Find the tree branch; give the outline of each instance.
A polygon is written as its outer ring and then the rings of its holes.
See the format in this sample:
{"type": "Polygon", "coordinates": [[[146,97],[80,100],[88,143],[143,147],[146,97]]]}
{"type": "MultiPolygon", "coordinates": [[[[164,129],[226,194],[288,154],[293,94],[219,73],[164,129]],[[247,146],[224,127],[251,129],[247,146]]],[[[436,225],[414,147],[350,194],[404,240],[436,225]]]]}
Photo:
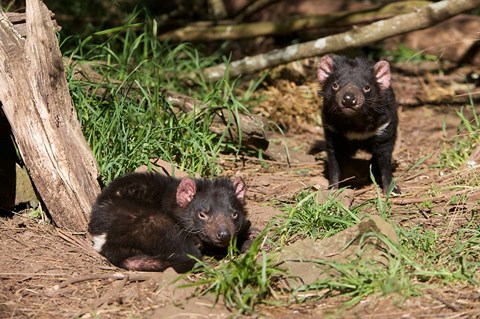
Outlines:
{"type": "Polygon", "coordinates": [[[272,22],[266,21],[233,25],[214,25],[211,23],[197,23],[163,34],[159,37],[161,40],[180,41],[204,41],[227,40],[234,40],[264,36],[274,36],[290,34],[310,29],[316,29],[327,26],[346,26],[356,24],[363,24],[382,19],[386,19],[399,14],[411,12],[421,7],[432,3],[429,1],[401,1],[383,6],[359,11],[349,11],[312,16],[300,17],[295,17],[281,21],[272,22]]]}
{"type": "Polygon", "coordinates": [[[235,17],[235,21],[239,22],[243,21],[247,18],[268,6],[280,1],[281,0],[254,0],[242,7],[239,11],[235,17]]]}
{"type": "MultiPolygon", "coordinates": [[[[365,26],[342,33],[329,36],[300,44],[291,45],[283,49],[274,50],[270,52],[249,57],[233,62],[229,67],[230,75],[235,76],[252,73],[293,61],[339,51],[349,48],[364,46],[386,38],[412,31],[426,28],[445,20],[462,12],[476,8],[480,5],[480,0],[444,0],[421,8],[414,12],[400,15],[385,20],[381,20],[365,26]]],[[[216,66],[204,69],[204,73],[207,78],[211,80],[217,80],[222,77],[226,69],[226,64],[221,64],[216,66]]]]}

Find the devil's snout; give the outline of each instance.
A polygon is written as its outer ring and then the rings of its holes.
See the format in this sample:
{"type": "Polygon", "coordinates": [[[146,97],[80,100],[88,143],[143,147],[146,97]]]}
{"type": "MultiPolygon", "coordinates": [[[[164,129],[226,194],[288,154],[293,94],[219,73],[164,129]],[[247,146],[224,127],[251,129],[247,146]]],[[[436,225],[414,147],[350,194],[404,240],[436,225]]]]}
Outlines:
{"type": "Polygon", "coordinates": [[[224,226],[225,227],[221,227],[217,232],[216,236],[218,241],[225,245],[227,245],[229,242],[232,236],[231,233],[228,228],[224,226]]]}
{"type": "Polygon", "coordinates": [[[346,108],[350,108],[354,109],[362,106],[364,102],[364,97],[362,91],[356,86],[352,84],[348,84],[339,90],[336,95],[337,103],[341,106],[346,108]]]}
{"type": "Polygon", "coordinates": [[[355,106],[357,101],[356,97],[354,96],[356,95],[351,92],[346,92],[348,93],[345,93],[342,99],[342,102],[343,106],[347,107],[351,107],[351,108],[355,106]]]}

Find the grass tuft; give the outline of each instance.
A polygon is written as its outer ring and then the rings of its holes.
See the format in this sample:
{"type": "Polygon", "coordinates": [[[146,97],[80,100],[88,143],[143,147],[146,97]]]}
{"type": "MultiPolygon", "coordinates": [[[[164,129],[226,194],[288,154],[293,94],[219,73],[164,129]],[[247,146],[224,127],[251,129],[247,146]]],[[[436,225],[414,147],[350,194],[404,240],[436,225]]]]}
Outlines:
{"type": "Polygon", "coordinates": [[[317,199],[319,192],[315,191],[313,192],[305,191],[299,194],[296,205],[285,205],[284,210],[288,213],[276,222],[280,224],[278,232],[280,235],[281,243],[287,243],[300,236],[314,239],[321,239],[329,237],[346,228],[352,226],[360,221],[355,211],[345,206],[339,198],[341,198],[343,190],[330,191],[322,204],[319,204],[317,199]]]}
{"type": "Polygon", "coordinates": [[[445,124],[443,128],[444,136],[443,149],[439,158],[439,167],[457,170],[461,168],[467,161],[469,157],[476,148],[480,146],[480,116],[476,111],[473,101],[468,105],[460,109],[457,113],[461,121],[460,125],[457,129],[457,134],[451,138],[447,136],[445,124]]]}
{"type": "Polygon", "coordinates": [[[242,313],[253,313],[256,305],[262,303],[266,303],[273,296],[273,292],[278,288],[278,284],[286,275],[285,271],[278,266],[272,255],[261,249],[261,245],[267,230],[264,230],[253,242],[250,248],[245,254],[239,255],[235,241],[232,242],[229,247],[229,253],[225,260],[214,266],[210,263],[199,260],[193,272],[200,274],[200,279],[191,285],[201,287],[201,294],[213,293],[216,298],[216,303],[221,298],[227,307],[237,309],[242,313]]]}

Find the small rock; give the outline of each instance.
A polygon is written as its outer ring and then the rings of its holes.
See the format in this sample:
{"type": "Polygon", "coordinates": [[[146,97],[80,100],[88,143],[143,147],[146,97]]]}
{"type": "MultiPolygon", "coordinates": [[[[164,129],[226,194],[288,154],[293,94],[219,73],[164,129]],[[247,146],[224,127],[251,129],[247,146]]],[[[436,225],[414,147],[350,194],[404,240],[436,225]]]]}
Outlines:
{"type": "MultiPolygon", "coordinates": [[[[367,260],[373,260],[385,266],[387,262],[385,252],[389,250],[380,238],[375,236],[363,236],[370,233],[376,233],[384,236],[394,243],[398,243],[399,239],[392,225],[387,222],[378,216],[374,216],[363,220],[358,224],[342,231],[328,238],[316,241],[311,239],[300,240],[289,246],[285,247],[278,256],[278,261],[284,261],[284,266],[293,277],[301,278],[302,284],[311,284],[320,278],[324,278],[328,275],[327,268],[320,265],[311,260],[315,260],[346,261],[359,258],[367,260]]],[[[298,282],[293,281],[290,285],[296,285],[298,282]]]]}
{"type": "Polygon", "coordinates": [[[325,204],[327,200],[328,199],[333,197],[336,200],[342,203],[346,208],[350,208],[353,202],[354,198],[354,192],[352,189],[346,188],[347,189],[339,190],[327,190],[323,189],[318,191],[316,199],[318,204],[321,205],[325,204]]]}

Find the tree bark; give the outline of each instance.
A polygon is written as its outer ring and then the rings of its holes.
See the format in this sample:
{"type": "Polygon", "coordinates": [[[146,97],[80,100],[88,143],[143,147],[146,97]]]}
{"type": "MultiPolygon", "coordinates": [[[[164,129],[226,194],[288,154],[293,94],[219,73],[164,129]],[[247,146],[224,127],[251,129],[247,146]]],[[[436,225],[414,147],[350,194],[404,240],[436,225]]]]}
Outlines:
{"type": "MultiPolygon", "coordinates": [[[[421,8],[411,13],[399,15],[385,20],[381,20],[360,28],[353,29],[347,32],[333,35],[300,44],[291,45],[283,49],[278,49],[262,54],[245,58],[231,63],[229,67],[230,76],[237,76],[243,74],[249,74],[282,64],[301,59],[340,51],[348,48],[364,46],[386,38],[412,31],[426,28],[445,20],[462,12],[476,8],[480,5],[480,0],[443,0],[421,8]]],[[[226,64],[221,64],[216,66],[204,69],[204,73],[207,78],[211,80],[217,80],[222,77],[226,69],[226,64]]]]}
{"type": "Polygon", "coordinates": [[[402,1],[391,3],[381,7],[358,11],[349,11],[312,16],[302,17],[295,17],[280,21],[271,22],[267,21],[248,23],[233,25],[214,25],[210,23],[197,23],[163,34],[159,37],[161,40],[180,41],[205,41],[228,40],[236,40],[264,36],[271,36],[286,35],[311,29],[316,29],[324,27],[341,26],[346,26],[356,24],[363,24],[382,19],[389,18],[395,15],[410,12],[424,6],[431,4],[431,1],[402,1]]]}
{"type": "Polygon", "coordinates": [[[37,190],[56,225],[75,231],[85,231],[92,204],[100,190],[97,180],[98,173],[95,159],[83,136],[71,98],[63,67],[62,58],[55,32],[55,26],[51,21],[49,12],[45,5],[38,0],[27,0],[26,13],[27,39],[22,38],[7,19],[6,15],[0,11],[0,96],[5,114],[9,121],[19,150],[37,190]]]}
{"type": "MultiPolygon", "coordinates": [[[[5,14],[8,19],[13,25],[16,30],[22,37],[26,37],[27,33],[26,18],[26,13],[6,12],[5,14]]],[[[57,32],[61,29],[58,25],[54,19],[55,16],[53,12],[49,11],[48,12],[49,16],[52,20],[52,22],[57,32]]]]}

